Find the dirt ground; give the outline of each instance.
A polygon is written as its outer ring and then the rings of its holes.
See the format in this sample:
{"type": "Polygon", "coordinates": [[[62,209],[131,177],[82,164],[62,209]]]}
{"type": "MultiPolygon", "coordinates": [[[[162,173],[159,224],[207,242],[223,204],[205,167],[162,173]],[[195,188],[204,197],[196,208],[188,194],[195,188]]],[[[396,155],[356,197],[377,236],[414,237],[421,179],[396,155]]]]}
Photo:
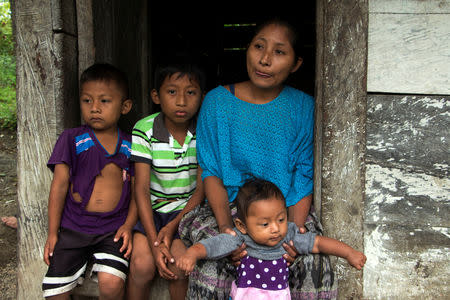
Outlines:
{"type": "MultiPolygon", "coordinates": [[[[17,152],[16,133],[13,131],[0,130],[0,216],[4,216],[17,215],[18,211],[17,198],[17,183],[16,162],[17,152]]],[[[16,294],[17,278],[16,274],[17,266],[17,231],[0,223],[0,298],[3,300],[9,300],[16,299],[16,294]]]]}

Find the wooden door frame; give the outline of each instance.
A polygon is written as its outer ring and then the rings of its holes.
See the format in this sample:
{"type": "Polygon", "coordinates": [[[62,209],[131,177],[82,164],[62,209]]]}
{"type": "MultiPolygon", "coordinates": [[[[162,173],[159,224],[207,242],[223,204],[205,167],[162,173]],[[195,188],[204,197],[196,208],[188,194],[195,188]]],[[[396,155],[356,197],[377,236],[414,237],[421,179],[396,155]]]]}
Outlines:
{"type": "MultiPolygon", "coordinates": [[[[368,0],[340,1],[317,0],[316,87],[315,144],[314,205],[318,208],[324,228],[324,234],[345,242],[363,252],[364,244],[364,234],[363,227],[365,183],[365,133],[367,98],[367,47],[368,25],[368,0]]],[[[363,299],[363,273],[354,269],[345,262],[335,260],[335,274],[339,277],[339,299],[363,299]]]]}
{"type": "MultiPolygon", "coordinates": [[[[42,276],[46,268],[42,261],[42,251],[46,236],[47,197],[52,175],[45,166],[53,144],[62,130],[75,124],[74,113],[78,108],[73,105],[77,88],[76,78],[81,70],[94,61],[92,11],[84,10],[92,6],[92,0],[77,0],[75,6],[64,6],[62,0],[36,0],[32,2],[12,2],[14,28],[16,40],[18,127],[18,201],[19,205],[18,254],[18,299],[32,299],[41,293],[42,276]],[[77,17],[79,25],[84,17],[86,26],[74,26],[77,17]]],[[[368,0],[340,1],[317,0],[316,118],[315,133],[315,205],[321,214],[326,235],[342,240],[363,251],[364,167],[366,107],[368,0]]],[[[355,272],[345,263],[337,267],[340,278],[340,298],[363,298],[362,272],[355,272]]]]}

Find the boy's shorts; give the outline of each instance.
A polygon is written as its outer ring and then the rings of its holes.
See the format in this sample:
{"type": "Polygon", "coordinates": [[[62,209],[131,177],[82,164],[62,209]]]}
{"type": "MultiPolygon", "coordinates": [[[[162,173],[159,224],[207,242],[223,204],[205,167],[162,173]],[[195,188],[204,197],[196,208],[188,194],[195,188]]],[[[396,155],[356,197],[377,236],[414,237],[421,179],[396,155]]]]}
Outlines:
{"type": "MultiPolygon", "coordinates": [[[[168,213],[162,213],[157,211],[153,211],[153,217],[155,225],[156,232],[158,232],[171,221],[176,218],[181,211],[177,211],[168,213]]],[[[139,219],[133,230],[141,233],[145,235],[146,235],[145,229],[140,221],[139,219]]],[[[177,228],[177,230],[174,234],[173,239],[180,239],[180,237],[177,228]]]]}
{"type": "Polygon", "coordinates": [[[61,228],[58,234],[58,239],[52,257],[50,257],[50,265],[44,278],[42,288],[44,292],[44,297],[58,295],[72,290],[78,284],[82,284],[88,262],[94,262],[91,273],[103,272],[111,274],[119,277],[125,281],[128,271],[128,261],[124,258],[123,254],[119,251],[123,243],[122,238],[118,242],[114,242],[115,232],[100,235],[79,233],[65,228],[61,228]]]}

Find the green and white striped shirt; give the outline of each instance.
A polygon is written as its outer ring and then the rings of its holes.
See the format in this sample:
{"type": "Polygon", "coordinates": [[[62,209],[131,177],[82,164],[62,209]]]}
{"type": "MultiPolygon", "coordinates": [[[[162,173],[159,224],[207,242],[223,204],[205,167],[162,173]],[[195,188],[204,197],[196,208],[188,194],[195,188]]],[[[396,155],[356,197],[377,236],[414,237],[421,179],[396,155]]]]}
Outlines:
{"type": "Polygon", "coordinates": [[[178,143],[169,132],[165,126],[163,113],[156,113],[138,121],[132,131],[132,140],[131,161],[147,163],[151,166],[150,185],[152,208],[158,212],[167,213],[182,210],[194,192],[196,187],[197,164],[196,149],[195,122],[193,122],[188,130],[183,147],[178,143]]]}

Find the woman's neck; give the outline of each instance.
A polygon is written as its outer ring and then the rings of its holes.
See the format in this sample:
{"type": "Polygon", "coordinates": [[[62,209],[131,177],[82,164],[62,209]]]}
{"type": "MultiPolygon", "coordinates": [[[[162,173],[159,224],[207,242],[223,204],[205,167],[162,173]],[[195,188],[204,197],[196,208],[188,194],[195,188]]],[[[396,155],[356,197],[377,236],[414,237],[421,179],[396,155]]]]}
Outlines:
{"type": "Polygon", "coordinates": [[[247,81],[236,84],[236,97],[244,101],[249,102],[255,104],[265,104],[270,102],[279,96],[283,88],[282,84],[280,86],[268,89],[259,88],[250,81],[247,81]]]}

